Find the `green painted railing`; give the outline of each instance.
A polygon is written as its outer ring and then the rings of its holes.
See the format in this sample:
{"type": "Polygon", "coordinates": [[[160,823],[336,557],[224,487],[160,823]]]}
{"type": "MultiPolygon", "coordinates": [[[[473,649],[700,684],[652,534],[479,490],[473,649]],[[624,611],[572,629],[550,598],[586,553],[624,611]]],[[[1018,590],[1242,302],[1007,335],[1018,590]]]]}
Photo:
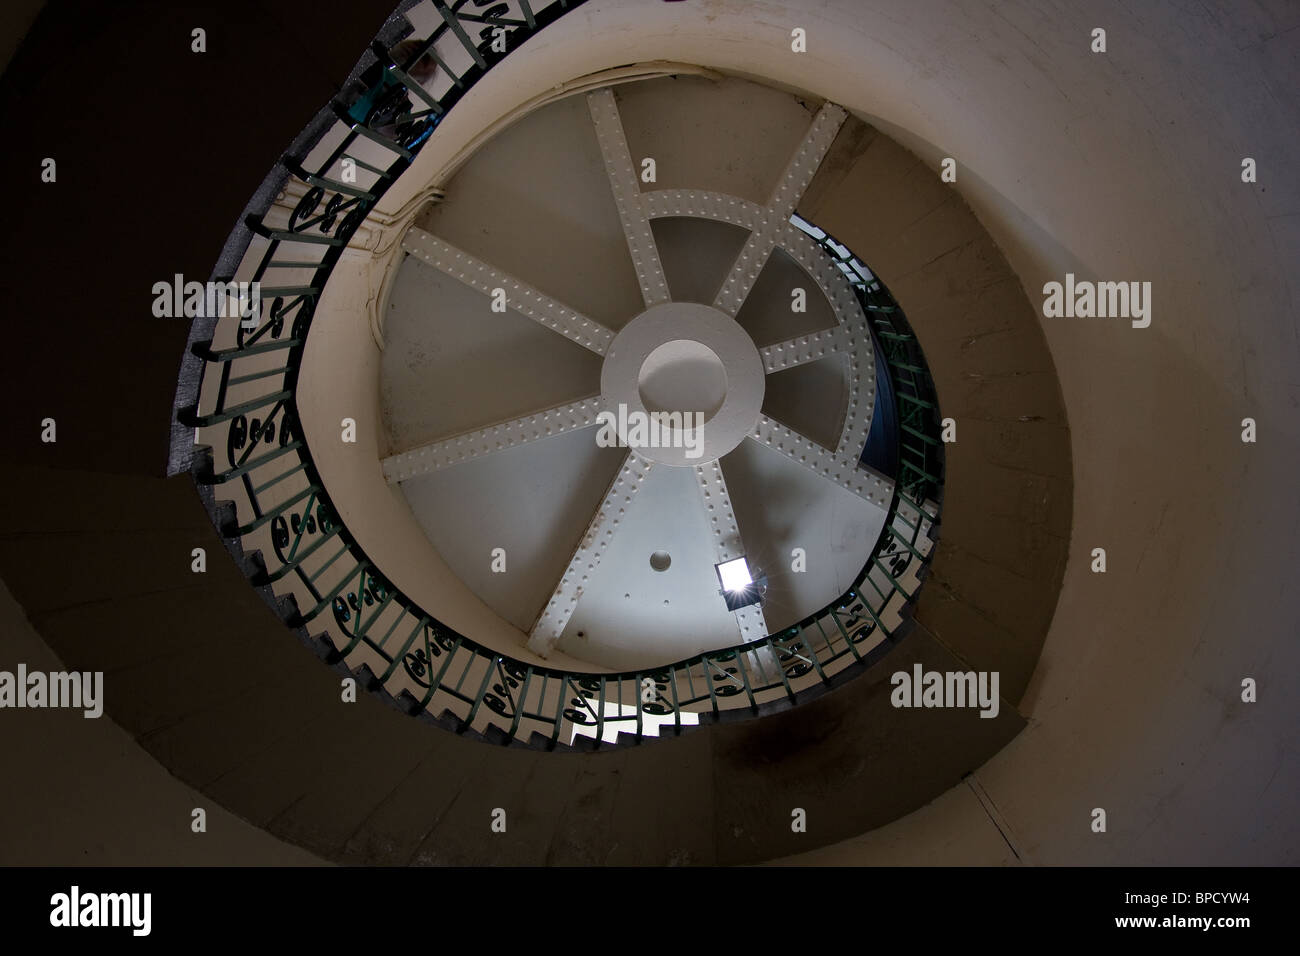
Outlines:
{"type": "Polygon", "coordinates": [[[530,36],[583,0],[496,3],[488,12],[464,1],[437,5],[445,22],[399,63],[386,62],[394,35],[373,48],[386,59],[359,66],[359,79],[316,125],[313,141],[282,163],[301,198],[288,214],[268,201],[246,226],[264,245],[249,281],[261,281],[265,318],[255,329],[239,327],[227,348],[197,341],[191,351],[202,363],[203,386],[176,416],[213,450],[191,469],[235,555],[248,555],[250,577],[293,627],[320,634],[320,650],[415,715],[428,715],[449,728],[501,743],[548,748],[591,748],[671,733],[701,722],[744,717],[790,707],[846,681],[880,659],[903,635],[937,537],[943,470],[936,396],[920,350],[898,306],[881,283],[836,240],[798,220],[845,273],[872,322],[880,362],[897,402],[898,475],[883,530],[856,584],[838,600],[792,627],[747,644],[702,654],[670,665],[622,673],[583,673],[525,663],[461,636],[393,587],[340,520],[301,431],[295,399],[298,373],[318,297],[348,240],[468,88],[530,36]],[[408,72],[426,53],[439,64],[432,94],[415,88],[408,72]],[[447,65],[468,63],[458,74],[447,65]]]}

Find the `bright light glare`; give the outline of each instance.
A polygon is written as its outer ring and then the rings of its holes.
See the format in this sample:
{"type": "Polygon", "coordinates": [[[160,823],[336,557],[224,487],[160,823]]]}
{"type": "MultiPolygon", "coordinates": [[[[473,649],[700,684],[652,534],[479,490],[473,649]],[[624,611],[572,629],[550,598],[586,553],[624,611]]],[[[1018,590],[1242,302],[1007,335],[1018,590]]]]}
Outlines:
{"type": "Polygon", "coordinates": [[[716,567],[723,587],[726,591],[733,592],[741,591],[748,587],[753,581],[746,559],[742,556],[738,558],[718,564],[716,567]]]}
{"type": "MultiPolygon", "coordinates": [[[[627,734],[636,732],[637,726],[636,718],[638,707],[634,705],[622,705],[616,702],[605,701],[603,707],[604,720],[600,740],[609,743],[616,743],[620,732],[627,734]]],[[[663,715],[642,713],[641,732],[643,736],[659,737],[659,729],[664,726],[675,727],[680,718],[680,726],[699,725],[699,714],[682,710],[675,719],[673,714],[663,715]]],[[[572,726],[570,745],[580,736],[596,738],[596,724],[576,724],[572,726]]]]}

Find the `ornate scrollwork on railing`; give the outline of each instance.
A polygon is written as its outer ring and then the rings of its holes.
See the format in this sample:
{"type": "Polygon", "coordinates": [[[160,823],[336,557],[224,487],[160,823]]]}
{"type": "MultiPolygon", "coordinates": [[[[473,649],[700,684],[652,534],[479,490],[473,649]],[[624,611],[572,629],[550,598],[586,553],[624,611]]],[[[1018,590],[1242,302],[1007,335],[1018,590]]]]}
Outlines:
{"type": "Polygon", "coordinates": [[[670,671],[663,670],[644,675],[638,675],[637,685],[640,696],[640,710],[645,714],[653,716],[666,716],[672,714],[672,708],[667,697],[669,689],[670,671]],[[652,691],[648,701],[645,695],[647,690],[652,691]]]}
{"type": "MultiPolygon", "coordinates": [[[[285,158],[296,201],[249,217],[246,225],[262,241],[250,279],[260,283],[264,314],[248,327],[237,321],[220,349],[211,340],[194,345],[204,368],[205,400],[181,411],[178,418],[226,453],[220,470],[202,461],[194,468],[197,481],[236,490],[236,519],[221,531],[272,558],[252,581],[283,589],[298,607],[288,623],[303,627],[324,620],[333,655],[354,668],[370,666],[380,686],[414,711],[454,716],[457,729],[527,746],[596,745],[620,737],[637,741],[735,711],[758,713],[799,703],[874,662],[901,634],[937,538],[943,469],[937,399],[922,355],[901,311],[882,284],[842,245],[811,225],[796,219],[844,273],[873,325],[876,350],[897,404],[898,476],[883,528],[866,566],[850,590],[817,613],[775,635],[637,673],[591,674],[526,664],[456,634],[394,586],[349,533],[324,487],[302,431],[295,401],[299,367],[318,298],[348,241],[468,88],[527,38],[583,0],[433,1],[442,23],[427,36],[396,45],[393,36],[375,45],[376,60],[359,72],[363,80],[321,114],[336,124],[337,142],[312,160],[285,158]],[[460,74],[447,68],[454,51],[471,62],[460,74]]],[[[318,117],[317,144],[323,143],[327,124],[318,117]]]]}
{"type": "Polygon", "coordinates": [[[498,659],[496,663],[497,681],[492,684],[491,692],[484,697],[484,704],[500,716],[512,716],[519,707],[516,697],[527,674],[526,668],[517,662],[498,659]]]}

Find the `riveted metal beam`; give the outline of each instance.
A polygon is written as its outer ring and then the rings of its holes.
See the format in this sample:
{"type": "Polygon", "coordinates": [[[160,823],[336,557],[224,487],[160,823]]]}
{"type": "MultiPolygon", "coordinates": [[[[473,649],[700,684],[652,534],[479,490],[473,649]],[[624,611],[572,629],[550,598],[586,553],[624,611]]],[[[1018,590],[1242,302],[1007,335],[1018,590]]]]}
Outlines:
{"type": "Polygon", "coordinates": [[[807,335],[800,336],[764,347],[760,352],[765,371],[769,374],[844,352],[849,348],[850,330],[842,325],[807,335]]]}
{"type": "Polygon", "coordinates": [[[598,394],[577,401],[552,407],[533,414],[501,422],[459,435],[429,443],[383,459],[381,465],[386,481],[394,483],[421,476],[457,464],[473,460],[516,446],[555,436],[594,424],[602,403],[598,394]]]}
{"type": "MultiPolygon", "coordinates": [[[[744,545],[719,460],[695,466],[694,470],[701,495],[716,563],[732,560],[745,555],[744,545]]],[[[768,636],[768,629],[766,619],[760,604],[753,604],[735,611],[738,630],[742,641],[749,642],[768,636]]]]}
{"type": "Polygon", "coordinates": [[[887,508],[893,493],[893,483],[891,479],[861,466],[856,457],[850,458],[831,451],[768,416],[762,415],[751,437],[755,442],[773,449],[817,475],[836,484],[883,509],[887,508]]]}
{"type": "Polygon", "coordinates": [[[417,227],[411,227],[403,237],[402,245],[415,259],[441,271],[486,295],[492,296],[495,289],[504,289],[506,305],[513,310],[564,336],[602,357],[615,333],[596,321],[540,292],[526,283],[487,264],[441,239],[417,227]]]}
{"type": "Polygon", "coordinates": [[[670,301],[668,287],[643,200],[642,194],[613,93],[608,87],[587,94],[588,104],[618,212],[646,307],[670,301]]]}
{"type": "Polygon", "coordinates": [[[768,202],[749,227],[751,233],[715,297],[714,306],[733,316],[737,315],[749,292],[777,244],[799,200],[812,179],[847,115],[844,109],[828,102],[819,111],[797,149],[790,159],[768,202]]]}
{"type": "Polygon", "coordinates": [[[592,575],[599,565],[605,551],[616,533],[635,496],[653,467],[653,463],[630,451],[624,460],[596,511],[553,593],[530,632],[528,648],[543,657],[547,656],[564,631],[592,575]]]}
{"type": "Polygon", "coordinates": [[[783,173],[768,202],[768,206],[782,218],[787,220],[810,183],[844,122],[848,113],[841,107],[832,103],[826,103],[818,112],[783,173]]]}

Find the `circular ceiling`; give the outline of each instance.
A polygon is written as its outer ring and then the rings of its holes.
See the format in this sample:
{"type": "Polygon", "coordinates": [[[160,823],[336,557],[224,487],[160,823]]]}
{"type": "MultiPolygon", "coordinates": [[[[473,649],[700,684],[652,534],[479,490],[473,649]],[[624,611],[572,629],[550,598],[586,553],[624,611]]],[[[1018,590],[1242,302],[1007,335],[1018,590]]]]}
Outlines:
{"type": "Polygon", "coordinates": [[[864,314],[832,260],[791,223],[792,195],[806,185],[845,114],[834,106],[814,110],[792,95],[739,79],[681,77],[650,80],[561,99],[517,121],[481,147],[445,186],[446,199],[416,218],[387,303],[380,386],[389,473],[440,558],[457,577],[544,657],[555,647],[575,659],[616,670],[658,665],[777,632],[836,600],[860,576],[886,520],[888,478],[859,466],[876,397],[875,352],[864,314]],[[764,605],[730,610],[715,566],[741,556],[768,582],[764,605]],[[726,152],[697,131],[725,130],[726,152]],[[503,573],[484,558],[495,549],[508,556],[503,573]]]}

